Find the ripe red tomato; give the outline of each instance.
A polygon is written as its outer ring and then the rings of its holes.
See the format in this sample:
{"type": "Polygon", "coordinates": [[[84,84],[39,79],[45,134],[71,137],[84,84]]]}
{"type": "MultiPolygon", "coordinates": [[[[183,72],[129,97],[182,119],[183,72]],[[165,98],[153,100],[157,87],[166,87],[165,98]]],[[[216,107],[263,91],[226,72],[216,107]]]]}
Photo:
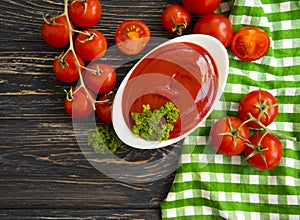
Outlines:
{"type": "Polygon", "coordinates": [[[60,48],[65,46],[70,43],[69,34],[69,30],[66,18],[65,16],[59,16],[54,18],[49,16],[45,16],[47,17],[44,17],[44,21],[41,28],[41,32],[42,36],[46,43],[56,48],[60,48]]]}
{"type": "Polygon", "coordinates": [[[69,15],[74,24],[82,28],[88,28],[93,26],[98,23],[101,17],[102,13],[102,8],[100,3],[99,0],[84,0],[86,1],[78,0],[73,0],[70,4],[68,8],[69,15]]]}
{"type": "Polygon", "coordinates": [[[165,29],[170,33],[174,33],[180,35],[181,35],[184,30],[187,29],[190,24],[191,17],[189,12],[186,9],[179,5],[175,4],[168,6],[164,11],[162,15],[162,24],[165,29]]]}
{"type": "MultiPolygon", "coordinates": [[[[63,82],[70,83],[77,81],[79,78],[79,73],[74,55],[72,52],[68,52],[67,54],[63,53],[58,57],[56,57],[53,63],[53,71],[56,78],[63,82]]],[[[77,58],[81,66],[84,66],[84,63],[82,59],[77,55],[77,58]]]]}
{"type": "Polygon", "coordinates": [[[243,125],[238,131],[237,128],[241,127],[242,122],[239,118],[232,116],[228,116],[217,121],[212,127],[210,133],[210,141],[213,148],[218,152],[225,155],[230,156],[236,155],[240,153],[245,149],[247,142],[247,140],[250,136],[250,132],[247,126],[243,125]]]}
{"type": "Polygon", "coordinates": [[[112,104],[114,96],[114,94],[113,93],[109,93],[102,96],[97,100],[98,102],[96,105],[96,113],[99,118],[105,123],[110,124],[112,123],[112,104]]]}
{"type": "Polygon", "coordinates": [[[113,89],[116,83],[116,73],[115,71],[110,65],[106,64],[98,64],[94,63],[87,68],[94,71],[85,70],[84,79],[85,83],[89,89],[96,93],[101,94],[107,93],[113,89]]]}
{"type": "Polygon", "coordinates": [[[91,61],[96,58],[100,58],[103,57],[107,49],[107,41],[104,35],[100,32],[96,30],[85,30],[87,31],[83,31],[83,33],[78,34],[74,43],[75,49],[78,54],[82,58],[86,61],[91,61]]]}
{"type": "Polygon", "coordinates": [[[200,15],[212,13],[214,10],[218,8],[221,2],[221,0],[182,0],[182,3],[185,8],[189,11],[194,14],[200,15]]]}
{"type": "Polygon", "coordinates": [[[115,37],[115,41],[120,51],[128,55],[134,55],[139,53],[146,47],[150,40],[150,30],[148,26],[143,22],[139,20],[126,20],[120,24],[116,30],[115,37]]]}
{"type": "Polygon", "coordinates": [[[246,147],[244,151],[244,155],[248,163],[253,167],[260,170],[269,170],[275,167],[279,164],[282,157],[282,144],[279,139],[275,136],[271,134],[267,134],[263,132],[259,132],[252,135],[250,138],[251,145],[246,147]]]}
{"type": "Polygon", "coordinates": [[[259,59],[265,55],[268,51],[270,46],[270,39],[268,35],[264,30],[260,29],[261,28],[247,26],[240,29],[235,33],[232,41],[231,48],[233,53],[240,59],[244,61],[250,62],[259,59]]]}
{"type": "MultiPolygon", "coordinates": [[[[93,105],[91,101],[85,91],[84,88],[80,87],[74,87],[67,93],[67,97],[65,99],[64,103],[64,107],[68,115],[69,115],[74,118],[83,118],[89,116],[94,110],[93,105]]],[[[89,96],[95,100],[95,97],[92,92],[89,91],[89,96]]]]}
{"type": "MultiPolygon", "coordinates": [[[[278,114],[278,105],[277,101],[273,95],[266,91],[262,90],[256,90],[247,94],[241,99],[239,104],[238,113],[241,119],[245,121],[249,119],[250,118],[249,113],[255,118],[260,121],[263,125],[267,126],[273,122],[277,116],[278,114]]],[[[247,123],[248,126],[254,128],[261,128],[261,126],[256,123],[252,121],[247,123]]]]}
{"type": "Polygon", "coordinates": [[[232,41],[234,34],[233,28],[231,23],[229,19],[223,15],[222,14],[212,13],[213,14],[209,14],[205,15],[198,20],[195,25],[193,31],[193,33],[198,34],[206,34],[214,37],[221,41],[224,46],[228,47],[232,41]]]}

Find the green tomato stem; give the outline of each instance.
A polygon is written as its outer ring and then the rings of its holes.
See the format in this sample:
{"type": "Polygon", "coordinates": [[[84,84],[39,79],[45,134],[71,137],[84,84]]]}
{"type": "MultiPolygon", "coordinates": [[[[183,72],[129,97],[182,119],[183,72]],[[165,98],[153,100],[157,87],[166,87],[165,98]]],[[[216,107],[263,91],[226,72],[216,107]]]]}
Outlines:
{"type": "Polygon", "coordinates": [[[96,102],[96,101],[90,94],[84,82],[81,69],[82,67],[82,65],[80,63],[74,48],[73,33],[76,32],[80,32],[78,31],[73,29],[71,23],[68,12],[68,0],[64,0],[64,13],[61,15],[64,15],[67,21],[69,36],[70,44],[69,42],[69,47],[68,51],[70,51],[73,53],[77,68],[79,73],[80,87],[82,87],[92,104],[94,111],[96,108],[95,104],[96,102]]]}
{"type": "Polygon", "coordinates": [[[270,129],[254,117],[253,117],[251,113],[248,113],[249,117],[250,117],[247,121],[247,122],[252,121],[253,121],[262,127],[266,132],[276,136],[280,138],[281,138],[293,141],[297,141],[298,140],[294,137],[289,136],[276,131],[270,129]]]}

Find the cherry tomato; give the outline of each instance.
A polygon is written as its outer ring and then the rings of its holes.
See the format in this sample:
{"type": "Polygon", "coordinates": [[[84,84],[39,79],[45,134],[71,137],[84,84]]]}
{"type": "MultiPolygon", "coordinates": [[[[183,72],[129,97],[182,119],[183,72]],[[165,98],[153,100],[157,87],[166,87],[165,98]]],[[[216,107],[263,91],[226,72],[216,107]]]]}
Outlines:
{"type": "Polygon", "coordinates": [[[68,45],[70,41],[69,36],[69,30],[66,18],[65,16],[61,16],[57,17],[54,18],[49,16],[44,16],[44,21],[41,28],[41,32],[42,36],[46,43],[56,48],[60,48],[65,46],[68,45]]]}
{"type": "Polygon", "coordinates": [[[89,89],[96,93],[101,94],[107,93],[113,89],[116,83],[116,73],[115,71],[110,65],[106,64],[98,64],[94,63],[87,68],[93,71],[86,70],[84,75],[84,79],[85,83],[89,89]]]}
{"type": "Polygon", "coordinates": [[[134,55],[139,53],[146,47],[150,40],[150,30],[148,26],[143,22],[139,20],[128,20],[121,23],[116,30],[115,37],[115,41],[117,45],[121,52],[128,55],[134,55]]]}
{"type": "Polygon", "coordinates": [[[240,153],[245,149],[247,142],[247,140],[250,136],[250,132],[247,126],[245,125],[244,124],[241,128],[242,121],[238,118],[233,116],[229,116],[218,120],[212,127],[210,133],[210,141],[213,148],[218,152],[225,155],[230,156],[236,155],[240,153]],[[239,131],[236,129],[240,127],[239,131]]]}
{"type": "MultiPolygon", "coordinates": [[[[56,57],[53,63],[53,71],[56,78],[63,82],[70,83],[77,81],[79,78],[79,73],[74,55],[72,52],[68,52],[67,54],[63,53],[58,57],[56,57]]],[[[84,63],[82,59],[77,55],[77,58],[81,66],[84,66],[84,63]]]]}
{"type": "Polygon", "coordinates": [[[180,35],[181,35],[184,30],[187,29],[190,24],[191,17],[189,12],[184,8],[179,5],[175,4],[168,6],[164,11],[162,15],[162,24],[163,26],[168,32],[173,33],[180,35]]]}
{"type": "MultiPolygon", "coordinates": [[[[255,118],[260,121],[263,125],[267,126],[273,122],[277,116],[278,114],[278,105],[277,101],[273,95],[266,91],[262,90],[256,90],[247,94],[241,99],[239,104],[238,113],[241,119],[245,121],[249,119],[250,118],[249,113],[255,118]]],[[[261,128],[261,126],[255,122],[251,121],[247,123],[248,126],[254,128],[261,128]]]]}
{"type": "Polygon", "coordinates": [[[218,8],[221,2],[221,0],[182,0],[182,3],[185,8],[189,11],[194,14],[200,15],[212,13],[214,10],[218,8]]]}
{"type": "Polygon", "coordinates": [[[206,34],[214,37],[221,41],[224,46],[228,47],[232,41],[234,34],[233,28],[231,23],[229,19],[223,15],[222,14],[212,13],[213,14],[209,14],[205,15],[198,20],[195,25],[193,31],[193,33],[198,34],[206,34]]]}
{"type": "Polygon", "coordinates": [[[244,155],[248,163],[253,167],[260,170],[269,170],[275,167],[280,163],[282,156],[282,144],[279,139],[275,136],[271,134],[267,134],[263,132],[259,132],[252,135],[250,138],[251,145],[247,146],[244,151],[244,155]]]}
{"type": "Polygon", "coordinates": [[[100,3],[99,0],[87,0],[81,1],[83,0],[73,0],[70,4],[68,8],[69,15],[74,24],[82,28],[88,28],[93,26],[98,23],[101,17],[102,13],[102,8],[100,3]]]}
{"type": "Polygon", "coordinates": [[[107,49],[107,41],[104,35],[100,32],[96,30],[85,30],[87,31],[83,31],[83,33],[78,34],[74,43],[75,49],[78,54],[82,58],[86,61],[91,61],[96,58],[100,58],[103,57],[107,49]]]}
{"type": "MultiPolygon", "coordinates": [[[[94,110],[93,105],[84,89],[85,88],[74,87],[67,93],[67,97],[65,99],[64,103],[64,107],[68,115],[69,115],[74,118],[83,118],[89,116],[94,110]]],[[[95,97],[92,92],[89,91],[89,96],[95,100],[95,97]]]]}
{"type": "Polygon", "coordinates": [[[98,102],[96,105],[96,113],[99,118],[105,123],[110,124],[112,123],[112,104],[114,96],[114,94],[113,93],[109,93],[102,96],[97,100],[98,102]]]}
{"type": "Polygon", "coordinates": [[[270,46],[270,39],[268,35],[264,30],[260,29],[261,28],[247,26],[240,29],[235,33],[232,41],[231,48],[233,53],[240,59],[244,61],[250,62],[259,59],[265,55],[268,51],[270,46]]]}

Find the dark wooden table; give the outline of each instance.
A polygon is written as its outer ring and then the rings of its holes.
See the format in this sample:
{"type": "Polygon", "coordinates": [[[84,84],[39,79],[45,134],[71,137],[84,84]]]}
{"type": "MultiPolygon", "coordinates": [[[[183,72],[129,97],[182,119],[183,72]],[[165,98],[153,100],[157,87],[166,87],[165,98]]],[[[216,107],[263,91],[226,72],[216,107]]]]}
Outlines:
{"type": "MultiPolygon", "coordinates": [[[[65,95],[63,90],[70,87],[55,78],[52,72],[52,63],[55,56],[59,55],[62,49],[55,49],[46,44],[41,38],[40,29],[42,22],[42,13],[48,13],[56,15],[63,11],[63,0],[0,0],[0,146],[0,219],[68,218],[107,219],[161,219],[160,203],[166,196],[173,180],[180,150],[180,146],[172,146],[156,150],[138,150],[123,145],[116,154],[120,161],[110,157],[97,159],[96,163],[100,166],[112,168],[109,175],[96,168],[79,146],[73,128],[72,119],[66,115],[63,105],[65,95]],[[142,167],[137,173],[129,171],[125,172],[120,167],[126,167],[127,162],[134,166],[142,167]]],[[[138,1],[130,0],[101,0],[103,11],[102,19],[94,28],[100,30],[107,38],[109,46],[113,46],[115,29],[121,21],[128,19],[140,19],[150,26],[152,36],[167,39],[173,37],[164,30],[161,25],[161,13],[166,6],[172,3],[180,3],[180,1],[142,0],[138,1]]],[[[134,63],[130,62],[118,71],[118,83],[134,63]]],[[[105,59],[115,60],[114,56],[105,59]]]]}

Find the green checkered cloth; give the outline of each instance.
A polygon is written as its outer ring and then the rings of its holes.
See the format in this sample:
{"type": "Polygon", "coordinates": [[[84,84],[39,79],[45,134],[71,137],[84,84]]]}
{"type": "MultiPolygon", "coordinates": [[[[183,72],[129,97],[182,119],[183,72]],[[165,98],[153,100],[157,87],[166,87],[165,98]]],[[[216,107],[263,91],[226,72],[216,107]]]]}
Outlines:
{"type": "Polygon", "coordinates": [[[280,219],[300,220],[300,142],[298,141],[281,140],[284,147],[281,163],[274,169],[267,171],[259,171],[247,164],[243,155],[229,157],[214,153],[208,141],[210,128],[217,119],[230,115],[237,115],[238,104],[240,99],[249,92],[256,89],[267,90],[275,96],[279,104],[279,113],[277,118],[269,127],[273,130],[295,137],[300,140],[300,1],[272,0],[236,0],[232,2],[223,2],[218,10],[230,17],[235,31],[244,26],[248,25],[260,27],[269,34],[271,41],[271,47],[265,57],[253,62],[243,62],[237,59],[229,49],[230,66],[227,84],[223,95],[216,108],[205,123],[185,139],[174,181],[167,196],[161,204],[162,214],[162,219],[200,219],[235,219],[239,220],[280,219]]]}

